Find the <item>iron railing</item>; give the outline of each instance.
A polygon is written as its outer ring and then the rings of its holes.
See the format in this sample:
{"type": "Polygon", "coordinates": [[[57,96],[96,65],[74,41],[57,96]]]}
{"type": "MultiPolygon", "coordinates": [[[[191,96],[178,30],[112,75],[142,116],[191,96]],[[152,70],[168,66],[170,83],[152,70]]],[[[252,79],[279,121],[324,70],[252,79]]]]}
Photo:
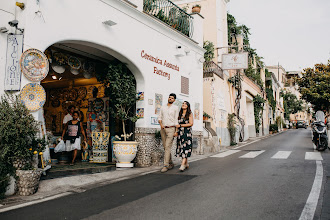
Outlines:
{"type": "Polygon", "coordinates": [[[208,61],[210,62],[204,62],[203,65],[203,72],[204,78],[207,77],[212,77],[214,73],[215,74],[218,76],[222,79],[224,79],[223,72],[223,71],[217,64],[212,61],[208,61]]]}
{"type": "Polygon", "coordinates": [[[155,17],[173,28],[179,31],[185,35],[189,37],[192,37],[193,29],[192,21],[193,17],[179,7],[169,0],[144,0],[144,3],[143,8],[144,12],[155,17]]]}

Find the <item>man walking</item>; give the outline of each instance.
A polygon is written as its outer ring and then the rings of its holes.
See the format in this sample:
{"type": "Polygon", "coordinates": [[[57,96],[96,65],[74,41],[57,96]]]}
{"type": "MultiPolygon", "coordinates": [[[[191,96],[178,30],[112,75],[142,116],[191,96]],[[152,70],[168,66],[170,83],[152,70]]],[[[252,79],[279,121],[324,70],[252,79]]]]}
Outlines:
{"type": "Polygon", "coordinates": [[[161,107],[160,114],[158,118],[161,129],[161,135],[164,148],[165,152],[164,159],[164,166],[161,170],[162,173],[166,172],[174,167],[174,165],[171,158],[171,150],[174,136],[176,129],[176,125],[178,125],[178,120],[179,110],[177,106],[173,105],[174,102],[176,98],[176,94],[172,93],[169,96],[167,105],[161,107]]]}

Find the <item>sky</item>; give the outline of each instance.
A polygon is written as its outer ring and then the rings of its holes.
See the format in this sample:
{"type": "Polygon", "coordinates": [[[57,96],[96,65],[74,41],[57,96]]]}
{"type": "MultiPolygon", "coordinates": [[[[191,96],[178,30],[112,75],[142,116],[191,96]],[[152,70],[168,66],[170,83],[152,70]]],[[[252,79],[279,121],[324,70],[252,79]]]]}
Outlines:
{"type": "Polygon", "coordinates": [[[289,71],[301,71],[305,68],[312,67],[317,63],[326,63],[330,58],[330,0],[231,0],[227,5],[228,12],[234,16],[239,24],[244,24],[250,28],[251,35],[250,38],[250,44],[252,48],[256,49],[259,56],[264,57],[264,61],[267,66],[279,64],[289,71]]]}

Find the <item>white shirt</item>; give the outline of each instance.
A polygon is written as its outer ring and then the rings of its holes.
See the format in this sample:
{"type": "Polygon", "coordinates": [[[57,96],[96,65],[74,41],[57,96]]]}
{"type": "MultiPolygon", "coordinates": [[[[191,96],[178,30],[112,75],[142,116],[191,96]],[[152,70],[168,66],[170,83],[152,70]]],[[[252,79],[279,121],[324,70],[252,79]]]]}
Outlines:
{"type": "Polygon", "coordinates": [[[159,121],[162,121],[162,125],[165,126],[173,126],[178,125],[179,108],[173,104],[169,106],[166,105],[161,107],[160,114],[158,118],[159,121]]]}
{"type": "MultiPolygon", "coordinates": [[[[73,118],[71,114],[69,113],[64,117],[63,122],[63,124],[67,124],[68,121],[73,120],[73,118]]],[[[78,120],[79,122],[79,117],[78,120]]]]}

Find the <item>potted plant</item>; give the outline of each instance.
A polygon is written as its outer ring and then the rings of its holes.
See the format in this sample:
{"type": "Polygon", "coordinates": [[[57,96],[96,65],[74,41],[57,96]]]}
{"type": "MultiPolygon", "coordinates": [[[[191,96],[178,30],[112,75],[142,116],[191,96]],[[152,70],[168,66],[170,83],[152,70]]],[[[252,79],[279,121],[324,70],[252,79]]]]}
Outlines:
{"type": "Polygon", "coordinates": [[[203,121],[206,121],[210,118],[212,118],[210,115],[205,112],[203,112],[203,121]]]}
{"type": "Polygon", "coordinates": [[[200,13],[201,9],[201,5],[197,4],[193,6],[192,7],[192,13],[200,13]]]}
{"type": "Polygon", "coordinates": [[[138,100],[135,83],[135,79],[133,75],[129,70],[125,64],[118,62],[113,62],[108,65],[107,73],[98,76],[98,80],[102,81],[106,87],[106,93],[111,99],[112,104],[109,106],[110,114],[121,122],[123,134],[122,133],[121,137],[116,136],[118,141],[113,141],[113,150],[116,157],[119,162],[115,165],[118,167],[133,167],[133,164],[130,162],[135,158],[137,151],[137,147],[138,143],[134,141],[127,141],[127,139],[131,137],[132,133],[128,134],[126,133],[125,124],[128,120],[134,123],[140,118],[133,112],[135,107],[138,100]],[[119,140],[123,139],[123,141],[119,140]]]}
{"type": "MultiPolygon", "coordinates": [[[[38,155],[41,155],[46,143],[46,140],[37,138],[39,130],[39,124],[24,105],[20,101],[18,97],[10,95],[1,96],[0,107],[0,116],[1,120],[0,127],[0,155],[1,167],[8,166],[0,171],[7,170],[7,176],[14,176],[14,172],[18,178],[16,181],[19,195],[30,195],[36,192],[39,184],[39,181],[42,170],[38,168],[38,155]]],[[[8,183],[0,186],[6,188],[8,183]]]]}

